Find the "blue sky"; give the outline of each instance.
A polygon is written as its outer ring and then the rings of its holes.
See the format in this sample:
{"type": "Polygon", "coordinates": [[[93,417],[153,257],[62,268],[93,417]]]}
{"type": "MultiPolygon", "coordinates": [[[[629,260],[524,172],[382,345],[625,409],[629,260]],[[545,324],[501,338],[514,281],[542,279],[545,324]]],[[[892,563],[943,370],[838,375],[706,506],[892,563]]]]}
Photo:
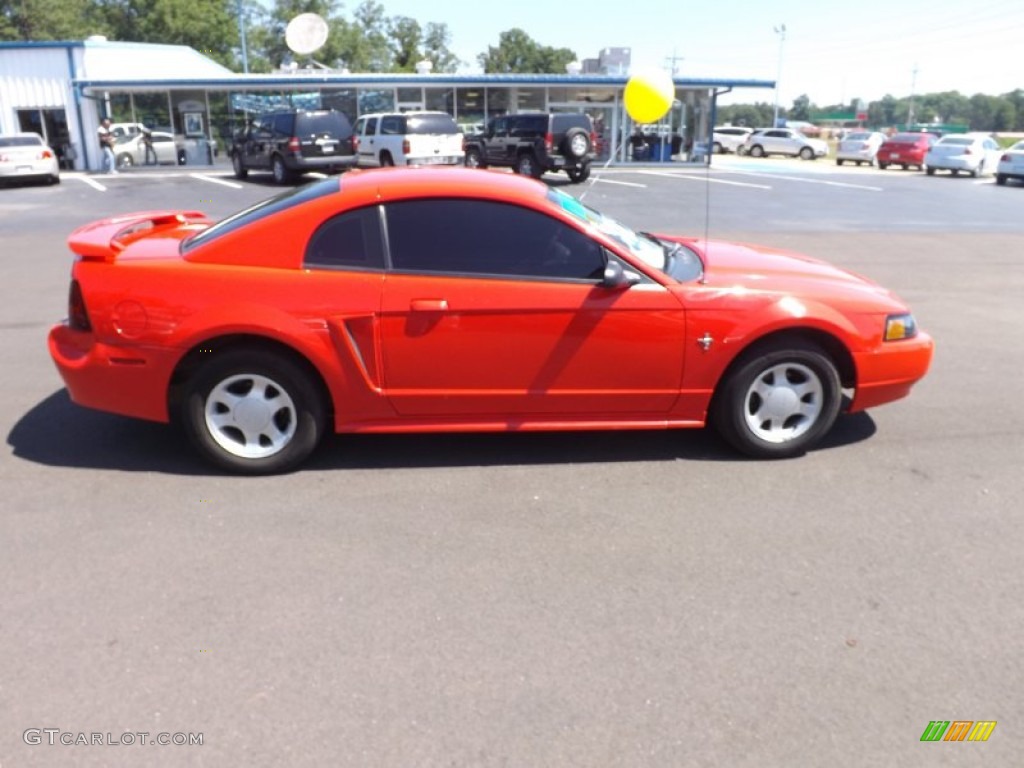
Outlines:
{"type": "MultiPolygon", "coordinates": [[[[540,44],[573,49],[580,58],[595,57],[602,47],[631,47],[634,66],[669,67],[668,58],[678,55],[678,76],[776,79],[780,38],[772,29],[785,23],[787,32],[783,46],[780,103],[786,106],[804,92],[819,106],[860,98],[871,101],[890,93],[896,96],[947,90],[998,95],[1024,86],[1024,70],[1019,59],[1024,40],[1024,0],[980,0],[952,3],[937,0],[863,0],[841,3],[799,0],[689,2],[685,0],[623,3],[610,0],[518,0],[510,4],[455,0],[380,0],[388,16],[405,15],[421,22],[445,22],[451,31],[453,51],[469,64],[464,71],[480,71],[475,56],[497,42],[501,32],[518,25],[540,44]]],[[[772,101],[772,92],[746,90],[725,98],[723,102],[772,101]]],[[[345,9],[348,13],[358,2],[347,0],[345,9]]]]}

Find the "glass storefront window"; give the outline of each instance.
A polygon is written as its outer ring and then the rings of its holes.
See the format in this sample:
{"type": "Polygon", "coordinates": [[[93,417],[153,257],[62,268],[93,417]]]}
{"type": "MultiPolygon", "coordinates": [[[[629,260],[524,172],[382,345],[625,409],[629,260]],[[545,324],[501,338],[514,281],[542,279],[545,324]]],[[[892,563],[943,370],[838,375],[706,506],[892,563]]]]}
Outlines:
{"type": "Polygon", "coordinates": [[[487,103],[487,115],[488,119],[496,116],[501,116],[509,112],[510,95],[508,87],[490,87],[486,89],[487,103]]]}
{"type": "Polygon", "coordinates": [[[355,89],[350,88],[348,89],[324,89],[321,94],[322,107],[325,109],[332,109],[346,115],[350,121],[354,123],[358,113],[357,104],[356,93],[355,89]]]}
{"type": "Polygon", "coordinates": [[[151,93],[137,93],[133,95],[134,107],[134,121],[130,116],[127,120],[141,123],[153,130],[168,132],[173,132],[174,129],[170,113],[170,100],[167,92],[153,92],[151,93]]]}
{"type": "Polygon", "coordinates": [[[422,103],[423,99],[423,89],[419,87],[397,87],[397,101],[401,103],[422,103]]]}
{"type": "Polygon", "coordinates": [[[425,107],[427,110],[448,112],[448,114],[455,115],[455,92],[453,88],[425,88],[425,107]]]}
{"type": "Polygon", "coordinates": [[[545,100],[545,88],[535,86],[514,88],[516,102],[515,105],[517,112],[534,111],[542,111],[546,108],[545,100]]]}
{"type": "Polygon", "coordinates": [[[124,122],[137,122],[133,117],[131,99],[128,93],[112,93],[107,100],[107,105],[109,109],[109,116],[113,122],[117,123],[124,122]]]}
{"type": "Polygon", "coordinates": [[[394,111],[395,107],[395,94],[393,88],[382,88],[378,89],[370,88],[358,88],[358,104],[359,114],[394,111]]]}
{"type": "Polygon", "coordinates": [[[459,123],[483,123],[485,114],[485,89],[481,87],[459,87],[456,92],[456,117],[459,123]]]}

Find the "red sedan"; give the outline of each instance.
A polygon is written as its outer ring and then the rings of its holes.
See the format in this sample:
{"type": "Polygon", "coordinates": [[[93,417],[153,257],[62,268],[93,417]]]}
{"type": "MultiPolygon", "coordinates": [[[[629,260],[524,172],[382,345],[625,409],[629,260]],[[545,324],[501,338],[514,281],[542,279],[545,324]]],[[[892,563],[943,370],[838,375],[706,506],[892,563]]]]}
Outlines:
{"type": "Polygon", "coordinates": [[[68,319],[50,331],[49,349],[75,403],[160,423],[179,420],[200,453],[222,467],[247,474],[291,470],[309,456],[328,428],[340,433],[372,432],[701,428],[709,419],[731,445],[752,457],[787,457],[804,453],[830,430],[842,406],[853,412],[904,397],[929,368],[933,344],[898,297],[865,279],[808,257],[741,245],[637,232],[532,179],[470,169],[391,169],[353,173],[300,187],[215,223],[197,212],[149,211],[99,221],[76,230],[68,240],[74,254],[68,319]]]}
{"type": "Polygon", "coordinates": [[[928,151],[937,140],[937,135],[930,133],[899,133],[890,137],[880,146],[876,156],[876,162],[879,168],[884,170],[890,165],[900,165],[903,170],[907,170],[911,165],[922,171],[925,167],[925,157],[928,151]]]}

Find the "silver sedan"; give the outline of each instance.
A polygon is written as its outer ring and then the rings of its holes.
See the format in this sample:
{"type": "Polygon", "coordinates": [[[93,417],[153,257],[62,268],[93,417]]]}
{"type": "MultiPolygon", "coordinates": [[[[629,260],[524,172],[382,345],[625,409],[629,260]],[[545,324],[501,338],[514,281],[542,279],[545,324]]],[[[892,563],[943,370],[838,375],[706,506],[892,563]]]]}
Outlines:
{"type": "MultiPolygon", "coordinates": [[[[114,147],[114,151],[118,168],[123,168],[153,163],[151,153],[148,163],[144,136],[142,133],[119,137],[114,147]]],[[[181,157],[173,134],[164,132],[153,131],[150,138],[157,164],[179,164],[181,157]]]]}

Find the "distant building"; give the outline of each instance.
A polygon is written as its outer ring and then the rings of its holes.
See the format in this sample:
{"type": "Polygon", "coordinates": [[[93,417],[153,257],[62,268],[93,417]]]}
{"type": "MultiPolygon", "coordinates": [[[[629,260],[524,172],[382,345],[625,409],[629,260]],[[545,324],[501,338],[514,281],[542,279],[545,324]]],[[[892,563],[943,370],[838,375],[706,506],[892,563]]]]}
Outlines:
{"type": "Polygon", "coordinates": [[[583,74],[624,75],[628,73],[631,63],[631,48],[610,47],[602,50],[597,58],[584,59],[583,63],[583,74]]]}

